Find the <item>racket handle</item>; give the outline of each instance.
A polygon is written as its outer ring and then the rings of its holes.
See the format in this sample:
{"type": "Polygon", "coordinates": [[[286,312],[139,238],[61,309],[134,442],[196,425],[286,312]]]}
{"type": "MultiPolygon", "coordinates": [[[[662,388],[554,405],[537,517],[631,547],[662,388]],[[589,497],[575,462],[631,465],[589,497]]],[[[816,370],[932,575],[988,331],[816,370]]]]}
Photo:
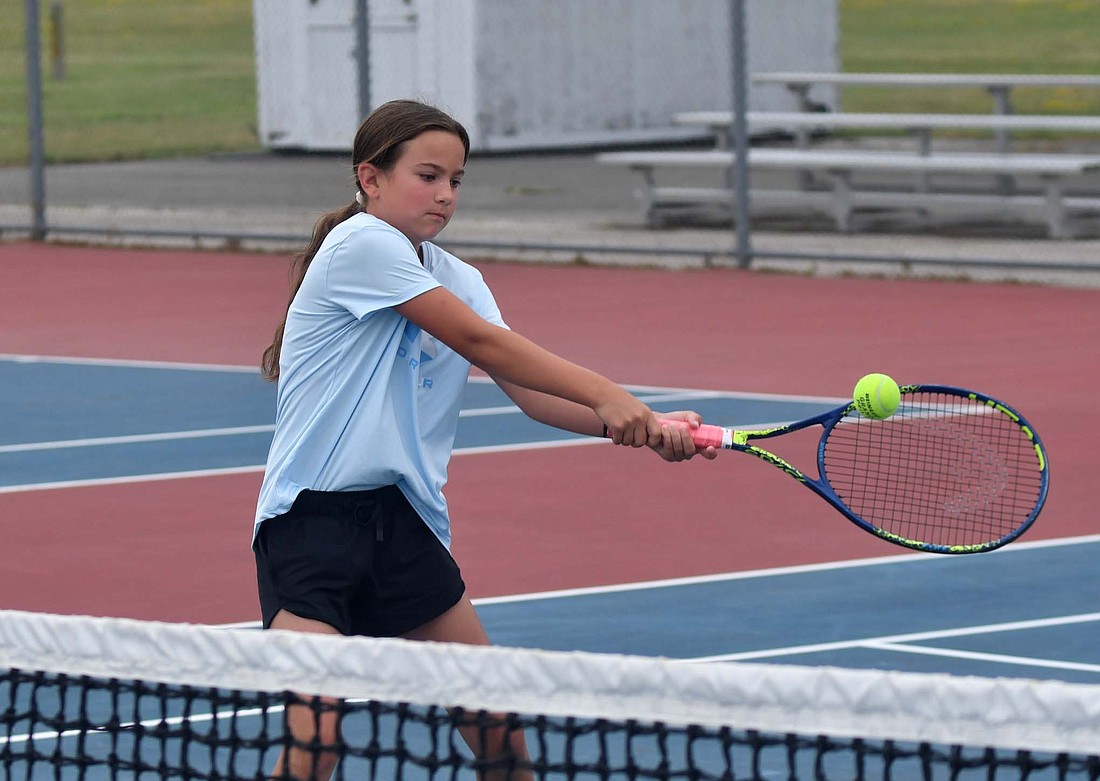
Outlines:
{"type": "MultiPolygon", "coordinates": [[[[696,448],[701,449],[712,446],[718,449],[729,448],[732,442],[732,430],[714,425],[702,424],[697,428],[691,430],[691,435],[696,448]]],[[[689,429],[690,425],[686,421],[662,419],[661,424],[681,429],[689,429]]]]}

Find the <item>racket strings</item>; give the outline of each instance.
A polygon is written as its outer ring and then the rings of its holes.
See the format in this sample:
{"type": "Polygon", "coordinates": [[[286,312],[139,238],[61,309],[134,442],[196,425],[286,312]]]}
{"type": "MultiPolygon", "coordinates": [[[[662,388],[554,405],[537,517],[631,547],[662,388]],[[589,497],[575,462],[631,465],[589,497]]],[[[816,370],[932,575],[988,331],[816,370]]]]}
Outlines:
{"type": "Polygon", "coordinates": [[[1014,419],[984,402],[950,394],[921,391],[904,395],[897,413],[885,420],[867,420],[852,412],[832,429],[825,443],[822,468],[836,493],[857,515],[885,532],[911,541],[951,547],[986,544],[1011,535],[1031,516],[1042,494],[1042,469],[1034,443],[1014,419]]]}

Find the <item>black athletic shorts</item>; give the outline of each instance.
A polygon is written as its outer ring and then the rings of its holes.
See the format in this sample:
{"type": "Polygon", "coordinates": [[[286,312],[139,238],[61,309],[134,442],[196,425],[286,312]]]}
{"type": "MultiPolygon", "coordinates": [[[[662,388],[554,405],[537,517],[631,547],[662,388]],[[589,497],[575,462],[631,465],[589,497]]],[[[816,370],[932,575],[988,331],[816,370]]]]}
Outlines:
{"type": "Polygon", "coordinates": [[[302,491],[288,512],[262,522],[254,545],[263,622],[266,629],[280,609],[329,624],[345,635],[399,636],[437,617],[457,603],[466,589],[456,562],[394,485],[375,490],[340,492],[302,491]]]}

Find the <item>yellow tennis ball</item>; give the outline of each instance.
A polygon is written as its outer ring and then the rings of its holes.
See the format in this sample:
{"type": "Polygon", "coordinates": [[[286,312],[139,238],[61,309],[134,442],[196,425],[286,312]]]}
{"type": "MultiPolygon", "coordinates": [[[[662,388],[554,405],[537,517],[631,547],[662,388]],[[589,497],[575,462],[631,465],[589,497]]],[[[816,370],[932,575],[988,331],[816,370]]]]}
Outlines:
{"type": "Polygon", "coordinates": [[[900,390],[896,382],[889,376],[879,373],[872,373],[861,378],[855,386],[853,393],[853,399],[860,415],[873,419],[885,419],[896,411],[900,402],[900,390]]]}

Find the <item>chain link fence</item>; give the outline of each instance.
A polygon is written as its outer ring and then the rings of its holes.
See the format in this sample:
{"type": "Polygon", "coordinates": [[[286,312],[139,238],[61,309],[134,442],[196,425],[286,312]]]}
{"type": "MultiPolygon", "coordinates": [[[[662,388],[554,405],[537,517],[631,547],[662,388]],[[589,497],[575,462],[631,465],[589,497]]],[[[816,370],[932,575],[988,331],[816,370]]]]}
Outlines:
{"type": "MultiPolygon", "coordinates": [[[[347,202],[353,185],[347,158],[355,125],[366,110],[394,97],[420,97],[452,111],[471,129],[476,156],[458,220],[444,236],[452,246],[488,255],[569,258],[699,258],[704,265],[779,266],[798,269],[847,264],[892,267],[1046,268],[1053,262],[1061,272],[1100,271],[1092,242],[1002,243],[1003,223],[976,224],[963,231],[935,234],[920,215],[899,224],[913,239],[894,239],[889,220],[862,233],[830,234],[798,210],[758,208],[752,190],[776,175],[748,169],[748,146],[790,145],[792,138],[746,122],[750,112],[798,109],[797,97],[780,86],[753,83],[752,73],[781,70],[839,71],[839,5],[831,0],[599,0],[523,0],[201,0],[155,3],[138,0],[3,0],[5,33],[0,44],[0,229],[4,238],[281,249],[301,244],[319,214],[347,202]],[[729,201],[680,229],[649,230],[635,196],[642,183],[636,173],[597,165],[594,153],[610,148],[705,148],[716,141],[711,131],[677,124],[676,115],[695,109],[733,111],[728,140],[734,154],[733,171],[669,170],[670,185],[729,189],[729,201]]],[[[812,95],[826,109],[840,108],[840,90],[818,85],[812,95]]],[[[825,144],[852,140],[829,135],[825,144]]]]}

